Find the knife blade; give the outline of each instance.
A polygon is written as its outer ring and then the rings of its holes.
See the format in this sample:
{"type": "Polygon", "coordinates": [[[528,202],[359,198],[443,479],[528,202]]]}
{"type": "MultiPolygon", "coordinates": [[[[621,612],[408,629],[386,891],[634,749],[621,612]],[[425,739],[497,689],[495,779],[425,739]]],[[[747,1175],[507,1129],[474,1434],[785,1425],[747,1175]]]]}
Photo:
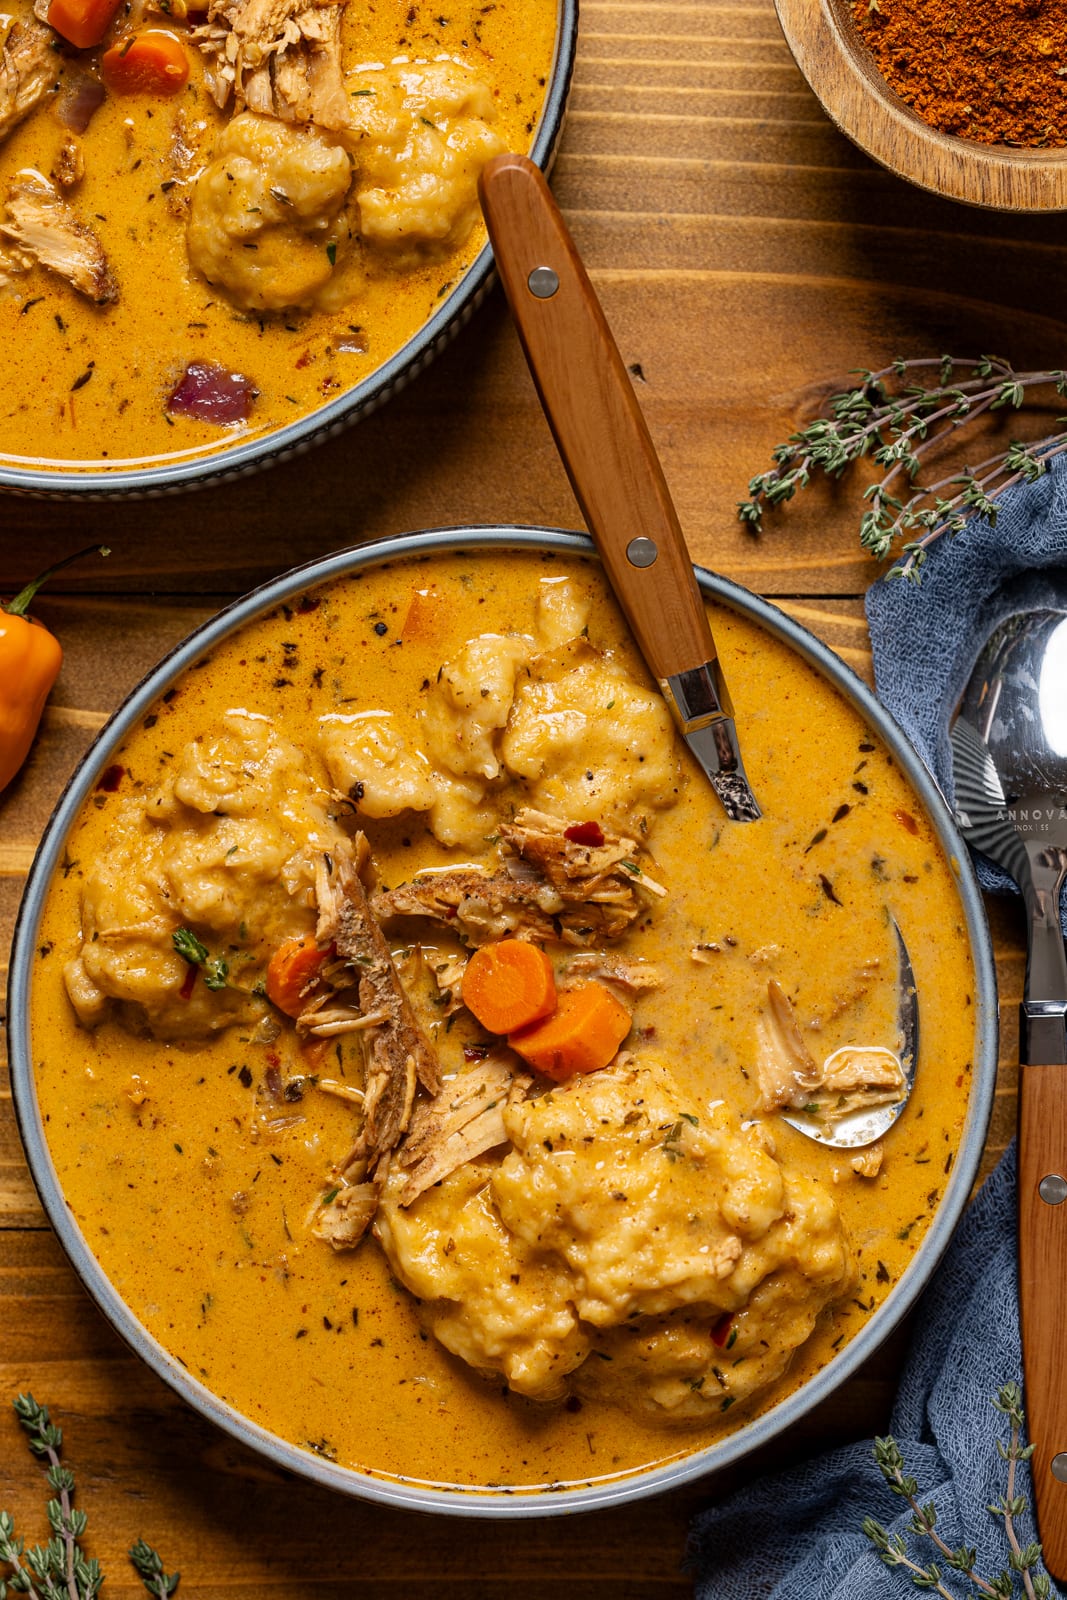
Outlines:
{"type": "Polygon", "coordinates": [[[478,188],[498,271],[541,402],[578,501],[614,590],[645,660],[661,688],[685,742],[733,821],[755,821],[762,815],[743,765],[732,705],[689,553],[661,466],[621,356],[578,253],[540,170],[524,156],[508,153],[492,159],[483,170],[478,188]]]}

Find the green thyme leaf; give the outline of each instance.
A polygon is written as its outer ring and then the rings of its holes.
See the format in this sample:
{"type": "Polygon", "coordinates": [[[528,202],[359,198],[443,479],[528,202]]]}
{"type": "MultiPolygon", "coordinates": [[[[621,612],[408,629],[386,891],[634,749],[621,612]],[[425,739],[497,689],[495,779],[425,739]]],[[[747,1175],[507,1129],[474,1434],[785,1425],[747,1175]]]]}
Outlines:
{"type": "Polygon", "coordinates": [[[196,936],[188,928],[182,927],[172,933],[172,942],[175,950],[181,957],[191,965],[199,966],[207,962],[209,958],[209,953],[207,949],[196,936]]]}

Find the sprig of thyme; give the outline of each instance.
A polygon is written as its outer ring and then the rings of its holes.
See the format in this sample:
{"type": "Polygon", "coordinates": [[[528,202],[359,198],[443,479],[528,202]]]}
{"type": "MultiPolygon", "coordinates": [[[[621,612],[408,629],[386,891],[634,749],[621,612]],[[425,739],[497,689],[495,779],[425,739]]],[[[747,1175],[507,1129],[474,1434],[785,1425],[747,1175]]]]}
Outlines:
{"type": "Polygon", "coordinates": [[[209,950],[189,928],[180,927],[172,933],[172,943],[175,950],[189,965],[203,969],[205,986],[209,989],[217,991],[227,987],[228,964],[223,957],[211,958],[209,950]]]}
{"type": "MultiPolygon", "coordinates": [[[[23,1540],[16,1537],[11,1514],[0,1510],[0,1559],[10,1570],[0,1580],[0,1600],[20,1594],[30,1600],[96,1600],[105,1579],[97,1561],[84,1555],[79,1542],[86,1528],[87,1515],[73,1506],[75,1482],[73,1471],[61,1464],[62,1430],[51,1421],[47,1406],[38,1404],[30,1393],[16,1397],[14,1411],[28,1438],[30,1452],[48,1463],[46,1480],[53,1497],[47,1501],[47,1518],[53,1535],[46,1544],[26,1548],[23,1540]]],[[[169,1600],[178,1587],[180,1573],[166,1574],[158,1554],[140,1538],[128,1554],[149,1595],[158,1600],[169,1600]]]]}
{"type": "Polygon", "coordinates": [[[945,355],[939,358],[899,359],[878,371],[859,370],[859,386],[830,397],[827,411],[773,450],[775,466],[749,481],[749,498],[738,505],[739,518],[754,532],[760,532],[764,511],[788,501],[819,472],[836,479],[855,461],[868,456],[884,471],[881,480],[865,490],[868,505],[859,524],[860,543],[881,561],[899,544],[902,557],[887,575],[919,581],[929,547],[944,534],[955,536],[974,515],[984,516],[995,526],[999,499],[1009,487],[1041,478],[1054,458],[1067,452],[1067,432],[1057,432],[1030,444],[1017,440],[986,460],[923,486],[917,480],[924,464],[950,434],[987,412],[1019,409],[1030,392],[1048,387],[1067,397],[1067,374],[1058,370],[1018,373],[1003,359],[989,355],[974,360],[945,355]]]}
{"type": "MultiPolygon", "coordinates": [[[[983,1579],[975,1570],[976,1550],[965,1546],[952,1550],[936,1530],[936,1506],[919,1502],[917,1480],[905,1473],[903,1456],[893,1437],[875,1439],[874,1457],[890,1490],[908,1503],[914,1515],[908,1529],[913,1535],[930,1539],[949,1569],[963,1574],[980,1594],[992,1600],[1010,1600],[1016,1593],[1016,1576],[1021,1580],[1026,1600],[1043,1600],[1052,1594],[1050,1578],[1037,1570],[1041,1559],[1040,1543],[1020,1544],[1013,1520],[1027,1509],[1026,1498],[1015,1493],[1016,1466],[1031,1457],[1034,1447],[1020,1444],[1024,1420],[1020,1387],[1011,1382],[1000,1389],[991,1404],[1010,1420],[1009,1444],[997,1439],[997,1452],[1008,1464],[1007,1490],[1001,1500],[987,1507],[992,1515],[1002,1518],[1010,1550],[1008,1565],[992,1580],[983,1579]]],[[[890,1533],[873,1518],[866,1518],[861,1527],[885,1565],[904,1569],[918,1588],[931,1590],[948,1600],[955,1598],[942,1581],[942,1568],[933,1561],[924,1566],[910,1558],[904,1536],[890,1533]]]]}

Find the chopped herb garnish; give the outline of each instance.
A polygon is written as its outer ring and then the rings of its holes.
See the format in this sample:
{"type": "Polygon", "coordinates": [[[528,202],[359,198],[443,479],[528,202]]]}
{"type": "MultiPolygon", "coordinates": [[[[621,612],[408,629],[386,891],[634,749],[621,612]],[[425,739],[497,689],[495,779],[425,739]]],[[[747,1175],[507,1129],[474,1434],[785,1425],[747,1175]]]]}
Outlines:
{"type": "Polygon", "coordinates": [[[191,965],[201,965],[209,960],[209,951],[189,929],[183,927],[174,931],[172,935],[172,943],[177,953],[191,965]]]}
{"type": "Polygon", "coordinates": [[[216,991],[226,988],[229,966],[224,957],[211,958],[208,950],[191,930],[183,927],[173,931],[172,942],[175,950],[190,966],[203,968],[205,985],[208,989],[216,991]]]}

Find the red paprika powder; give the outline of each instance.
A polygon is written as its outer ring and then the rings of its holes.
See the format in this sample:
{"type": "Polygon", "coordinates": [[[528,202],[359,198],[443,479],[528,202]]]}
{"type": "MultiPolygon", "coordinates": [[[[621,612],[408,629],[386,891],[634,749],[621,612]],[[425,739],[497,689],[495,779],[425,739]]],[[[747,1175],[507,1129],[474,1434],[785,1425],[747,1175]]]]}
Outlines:
{"type": "Polygon", "coordinates": [[[926,121],[944,132],[980,142],[1035,147],[1067,145],[1067,0],[850,0],[856,26],[889,86],[926,121]]]}

